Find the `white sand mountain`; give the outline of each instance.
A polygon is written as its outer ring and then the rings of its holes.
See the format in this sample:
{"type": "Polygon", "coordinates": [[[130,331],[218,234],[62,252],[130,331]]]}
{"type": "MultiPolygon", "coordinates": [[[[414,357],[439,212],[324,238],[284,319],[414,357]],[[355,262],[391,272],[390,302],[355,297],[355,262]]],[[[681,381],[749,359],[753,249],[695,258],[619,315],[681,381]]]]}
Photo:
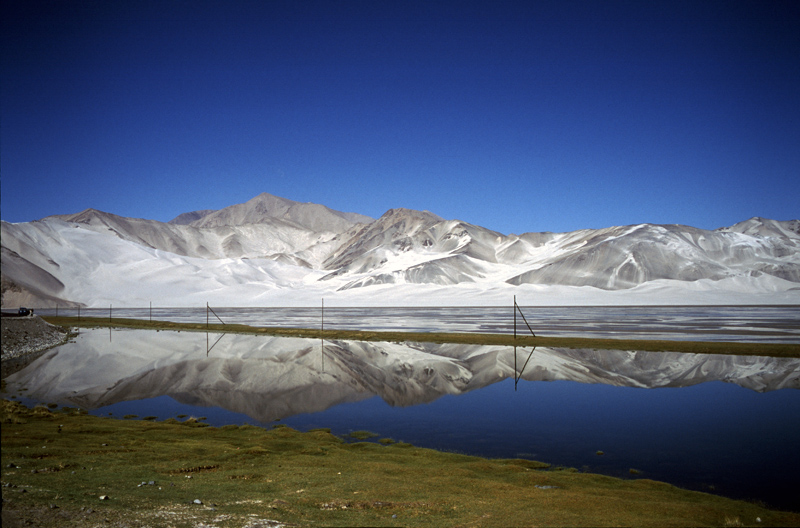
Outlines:
{"type": "Polygon", "coordinates": [[[390,283],[428,283],[448,285],[470,282],[503,281],[513,285],[530,284],[555,284],[571,286],[587,286],[608,290],[626,289],[657,280],[690,282],[705,279],[715,281],[738,277],[757,277],[764,274],[793,283],[800,283],[800,235],[797,231],[797,221],[779,222],[754,219],[724,230],[710,231],[677,225],[655,225],[647,224],[563,233],[532,233],[508,236],[460,221],[444,221],[428,213],[405,210],[391,210],[374,223],[360,229],[324,263],[325,268],[335,270],[322,279],[349,278],[343,289],[390,283]]]}
{"type": "Polygon", "coordinates": [[[346,230],[356,223],[370,223],[372,218],[355,213],[345,213],[332,210],[323,205],[308,203],[302,203],[274,196],[267,193],[262,193],[247,202],[204,214],[190,224],[195,227],[238,226],[277,221],[317,232],[333,232],[338,233],[346,230]]]}
{"type": "Polygon", "coordinates": [[[146,306],[150,300],[161,306],[201,306],[207,302],[228,306],[313,305],[323,296],[347,305],[504,304],[516,294],[538,304],[745,304],[800,303],[800,221],[785,222],[755,218],[714,232],[681,225],[644,224],[564,233],[533,233],[506,235],[458,220],[445,220],[432,213],[393,208],[376,220],[353,213],[340,213],[318,204],[303,204],[264,193],[247,202],[216,211],[187,212],[168,223],[124,217],[93,210],[20,224],[2,223],[2,276],[3,306],[69,304],[146,306]]]}
{"type": "Polygon", "coordinates": [[[216,212],[213,210],[197,210],[199,211],[194,211],[180,214],[175,218],[167,222],[171,224],[182,225],[188,225],[195,221],[196,221],[211,213],[216,212]]]}

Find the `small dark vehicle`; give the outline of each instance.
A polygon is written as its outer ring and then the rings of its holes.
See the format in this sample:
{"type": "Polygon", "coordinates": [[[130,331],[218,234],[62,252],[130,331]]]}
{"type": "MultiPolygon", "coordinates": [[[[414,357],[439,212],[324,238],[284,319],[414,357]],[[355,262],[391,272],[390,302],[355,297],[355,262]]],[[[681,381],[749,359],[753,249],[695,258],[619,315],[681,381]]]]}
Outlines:
{"type": "Polygon", "coordinates": [[[29,309],[24,307],[20,307],[18,311],[18,316],[28,316],[33,315],[34,311],[33,309],[29,309]]]}

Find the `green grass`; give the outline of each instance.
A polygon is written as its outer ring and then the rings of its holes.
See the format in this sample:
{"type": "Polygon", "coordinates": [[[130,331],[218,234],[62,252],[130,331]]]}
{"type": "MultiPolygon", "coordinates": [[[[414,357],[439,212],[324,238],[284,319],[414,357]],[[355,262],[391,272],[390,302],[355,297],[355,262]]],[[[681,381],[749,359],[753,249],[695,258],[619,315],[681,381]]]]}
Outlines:
{"type": "Polygon", "coordinates": [[[2,444],[3,522],[31,523],[37,526],[266,526],[269,519],[291,526],[611,526],[720,526],[735,518],[744,525],[783,526],[800,526],[800,514],[772,511],[758,505],[685,490],[646,479],[624,480],[572,471],[558,471],[532,460],[486,459],[419,448],[403,443],[346,443],[323,429],[301,433],[285,426],[268,430],[252,426],[203,427],[197,420],[156,422],[95,417],[74,409],[52,411],[44,407],[30,409],[4,399],[2,410],[2,444]]]}
{"type": "Polygon", "coordinates": [[[580,338],[516,336],[504,334],[420,332],[392,332],[304,329],[269,327],[255,327],[239,324],[211,324],[177,323],[166,321],[149,321],[134,319],[117,319],[62,317],[43,317],[52,324],[68,327],[90,328],[99,327],[203,331],[313,338],[319,339],[402,342],[404,341],[529,347],[534,346],[614,350],[663,351],[693,353],[781,357],[800,357],[800,344],[650,340],[580,338]]]}
{"type": "Polygon", "coordinates": [[[357,431],[353,431],[349,433],[345,436],[351,439],[358,440],[366,440],[380,436],[378,434],[368,431],[362,430],[357,431]]]}

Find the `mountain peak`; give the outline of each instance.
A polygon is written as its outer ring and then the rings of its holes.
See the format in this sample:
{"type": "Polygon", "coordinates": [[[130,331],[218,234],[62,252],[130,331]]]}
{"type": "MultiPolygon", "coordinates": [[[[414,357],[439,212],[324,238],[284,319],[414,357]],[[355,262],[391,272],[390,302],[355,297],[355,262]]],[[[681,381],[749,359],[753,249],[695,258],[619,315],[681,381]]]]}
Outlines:
{"type": "Polygon", "coordinates": [[[52,215],[45,218],[53,218],[68,222],[87,224],[91,222],[108,218],[123,218],[112,213],[109,213],[92,208],[88,208],[78,213],[58,215],[52,215]]]}
{"type": "Polygon", "coordinates": [[[797,240],[800,239],[800,220],[779,221],[757,217],[753,217],[749,219],[741,222],[729,227],[724,227],[716,230],[722,232],[731,232],[768,237],[784,237],[797,240]]]}
{"type": "Polygon", "coordinates": [[[348,229],[357,223],[369,223],[374,219],[354,213],[346,213],[332,210],[325,206],[312,203],[303,203],[275,196],[266,192],[258,195],[244,203],[230,206],[203,216],[190,224],[195,227],[228,226],[267,223],[276,220],[314,231],[340,233],[348,229]]]}
{"type": "Polygon", "coordinates": [[[392,208],[385,212],[379,219],[379,220],[404,218],[402,219],[415,219],[427,222],[440,222],[445,220],[443,218],[429,211],[425,210],[421,211],[407,208],[392,208]]]}

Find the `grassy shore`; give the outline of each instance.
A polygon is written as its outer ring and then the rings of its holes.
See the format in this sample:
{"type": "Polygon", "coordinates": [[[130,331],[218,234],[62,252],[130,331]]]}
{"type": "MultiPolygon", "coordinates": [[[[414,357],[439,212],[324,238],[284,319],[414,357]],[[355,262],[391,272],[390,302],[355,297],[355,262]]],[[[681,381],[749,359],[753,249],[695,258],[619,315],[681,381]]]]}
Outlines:
{"type": "Polygon", "coordinates": [[[305,329],[270,327],[256,327],[239,324],[202,324],[115,318],[60,317],[46,316],[44,319],[52,324],[67,327],[80,327],[87,328],[100,327],[223,332],[339,340],[382,341],[399,342],[403,341],[511,346],[535,346],[613,350],[662,351],[694,353],[780,357],[800,357],[800,344],[729,342],[677,341],[670,340],[575,338],[520,335],[477,333],[460,333],[334,330],[305,329]]]}
{"type": "Polygon", "coordinates": [[[800,526],[800,514],[768,510],[760,505],[682,489],[646,479],[626,480],[559,469],[529,460],[487,459],[424,449],[386,439],[378,443],[346,443],[323,429],[302,433],[284,426],[268,430],[251,426],[206,427],[201,420],[121,420],[91,416],[75,409],[28,408],[4,399],[2,413],[3,526],[107,526],[242,527],[293,526],[465,526],[800,526]]]}

